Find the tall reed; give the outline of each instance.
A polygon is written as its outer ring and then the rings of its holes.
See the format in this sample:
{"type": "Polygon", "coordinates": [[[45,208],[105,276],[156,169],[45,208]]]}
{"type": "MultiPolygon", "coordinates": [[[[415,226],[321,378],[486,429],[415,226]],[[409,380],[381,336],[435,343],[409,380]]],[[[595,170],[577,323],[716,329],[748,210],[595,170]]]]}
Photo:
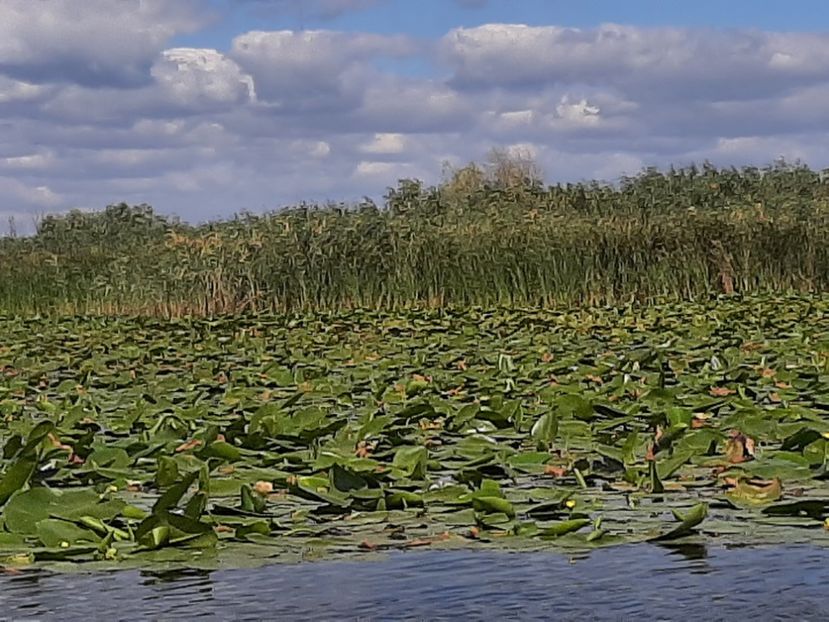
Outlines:
{"type": "Polygon", "coordinates": [[[611,304],[669,298],[691,298],[720,293],[794,290],[813,292],[829,291],[829,182],[822,173],[781,163],[766,168],[720,169],[709,166],[663,171],[647,170],[616,185],[590,183],[544,186],[530,178],[517,183],[482,183],[458,190],[446,184],[432,188],[408,179],[388,191],[384,205],[302,205],[262,215],[242,214],[226,221],[191,226],[159,215],[147,206],[114,205],[99,213],[75,213],[45,218],[34,237],[0,239],[0,312],[10,314],[46,312],[199,315],[356,307],[395,307],[437,305],[503,305],[611,304]]]}

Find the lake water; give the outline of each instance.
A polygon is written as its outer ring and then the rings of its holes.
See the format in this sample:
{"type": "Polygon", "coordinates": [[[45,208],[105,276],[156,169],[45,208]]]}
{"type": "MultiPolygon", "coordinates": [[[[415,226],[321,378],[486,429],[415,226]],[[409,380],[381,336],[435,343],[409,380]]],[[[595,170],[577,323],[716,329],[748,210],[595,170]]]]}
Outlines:
{"type": "Polygon", "coordinates": [[[102,574],[74,574],[28,573],[0,576],[0,620],[117,620],[121,619],[278,620],[500,620],[504,619],[597,620],[829,620],[829,550],[804,546],[728,549],[721,547],[668,548],[651,545],[633,545],[600,550],[575,558],[559,554],[450,551],[395,553],[376,561],[329,561],[239,570],[162,573],[127,571],[102,574]]]}

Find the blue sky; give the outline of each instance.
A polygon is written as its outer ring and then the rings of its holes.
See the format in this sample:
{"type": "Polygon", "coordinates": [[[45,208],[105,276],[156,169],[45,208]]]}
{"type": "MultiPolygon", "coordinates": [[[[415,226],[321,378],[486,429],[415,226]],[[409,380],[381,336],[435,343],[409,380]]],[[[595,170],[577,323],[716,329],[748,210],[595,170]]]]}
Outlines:
{"type": "Polygon", "coordinates": [[[396,33],[403,32],[420,37],[439,37],[448,30],[459,26],[472,27],[488,23],[520,23],[532,25],[555,24],[586,28],[609,22],[647,26],[679,26],[709,28],[753,28],[771,30],[811,31],[829,28],[829,12],[824,0],[800,0],[796,2],[759,2],[755,0],[695,0],[687,3],[674,0],[471,0],[467,5],[449,0],[388,0],[370,4],[362,9],[322,17],[311,9],[268,8],[265,3],[248,0],[211,0],[217,19],[214,25],[180,40],[187,44],[226,48],[233,35],[241,30],[272,29],[325,28],[356,32],[396,33]]]}
{"type": "Polygon", "coordinates": [[[352,201],[377,196],[405,177],[436,183],[446,169],[484,158],[495,147],[536,159],[549,182],[594,179],[613,180],[651,166],[683,165],[706,160],[721,165],[764,165],[780,157],[829,168],[829,11],[817,0],[791,2],[632,0],[185,0],[41,0],[33,13],[30,0],[1,0],[0,5],[0,223],[13,216],[21,230],[44,213],[101,208],[112,202],[150,203],[159,211],[195,221],[228,216],[241,210],[262,211],[301,201],[352,201]]]}

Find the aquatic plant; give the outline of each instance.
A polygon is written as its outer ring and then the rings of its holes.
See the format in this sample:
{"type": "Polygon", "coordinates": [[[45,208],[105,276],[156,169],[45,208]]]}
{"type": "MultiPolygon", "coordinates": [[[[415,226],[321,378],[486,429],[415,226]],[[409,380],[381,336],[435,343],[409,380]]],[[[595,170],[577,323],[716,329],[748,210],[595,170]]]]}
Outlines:
{"type": "Polygon", "coordinates": [[[303,205],[264,215],[243,214],[228,221],[192,226],[161,217],[146,206],[114,205],[101,212],[46,217],[33,237],[0,239],[0,309],[10,313],[154,314],[166,317],[353,308],[392,309],[445,306],[558,306],[705,298],[719,293],[820,292],[829,290],[829,251],[824,241],[829,235],[829,186],[822,172],[781,164],[763,169],[725,170],[707,166],[661,172],[646,171],[615,186],[593,183],[544,186],[535,178],[504,174],[488,179],[484,173],[455,176],[436,188],[408,179],[388,191],[383,207],[368,201],[358,205],[303,205]]]}
{"type": "Polygon", "coordinates": [[[157,318],[3,318],[0,337],[0,566],[47,564],[56,569],[176,565],[206,567],[280,561],[418,547],[456,547],[571,550],[629,542],[828,542],[827,440],[829,436],[829,300],[824,296],[763,296],[655,306],[556,310],[370,311],[165,320],[157,318]]]}

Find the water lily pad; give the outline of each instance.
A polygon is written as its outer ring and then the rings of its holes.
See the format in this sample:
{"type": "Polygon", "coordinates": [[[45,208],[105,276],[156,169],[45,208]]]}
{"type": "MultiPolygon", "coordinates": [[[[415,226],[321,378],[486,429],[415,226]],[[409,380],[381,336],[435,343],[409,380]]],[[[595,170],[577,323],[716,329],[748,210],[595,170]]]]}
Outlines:
{"type": "Polygon", "coordinates": [[[731,502],[740,507],[755,507],[768,505],[778,500],[782,495],[782,484],[780,479],[776,478],[771,480],[751,479],[740,479],[735,484],[725,495],[731,502]]]}
{"type": "Polygon", "coordinates": [[[708,504],[704,503],[699,503],[683,514],[675,510],[673,512],[675,519],[680,523],[668,531],[651,539],[654,541],[667,541],[677,539],[688,535],[693,532],[695,528],[701,524],[708,515],[708,504]]]}

